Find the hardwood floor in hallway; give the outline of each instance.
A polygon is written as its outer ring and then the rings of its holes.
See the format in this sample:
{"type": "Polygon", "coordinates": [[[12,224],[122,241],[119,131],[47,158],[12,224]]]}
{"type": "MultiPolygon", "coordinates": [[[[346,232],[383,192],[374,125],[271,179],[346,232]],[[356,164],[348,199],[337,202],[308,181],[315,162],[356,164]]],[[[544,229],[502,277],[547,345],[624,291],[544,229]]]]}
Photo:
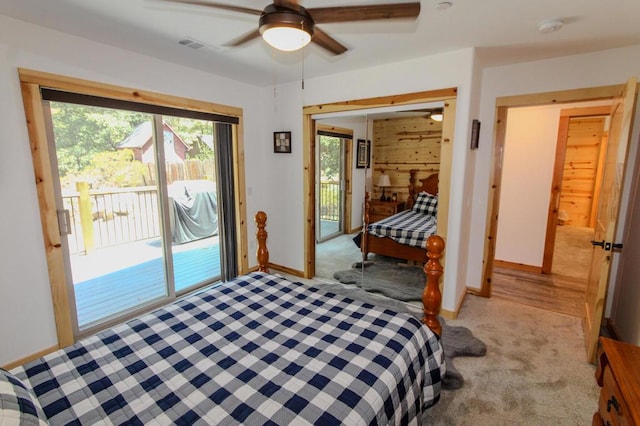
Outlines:
{"type": "Polygon", "coordinates": [[[492,279],[492,297],[508,300],[517,303],[577,317],[582,317],[584,312],[584,305],[586,286],[586,281],[572,277],[555,275],[544,275],[508,268],[494,267],[492,279]]]}
{"type": "Polygon", "coordinates": [[[585,296],[592,249],[590,242],[593,232],[591,228],[559,226],[556,235],[556,244],[554,252],[554,261],[551,275],[547,275],[515,269],[501,267],[494,265],[492,280],[492,297],[500,298],[525,305],[582,318],[584,311],[585,296]]]}

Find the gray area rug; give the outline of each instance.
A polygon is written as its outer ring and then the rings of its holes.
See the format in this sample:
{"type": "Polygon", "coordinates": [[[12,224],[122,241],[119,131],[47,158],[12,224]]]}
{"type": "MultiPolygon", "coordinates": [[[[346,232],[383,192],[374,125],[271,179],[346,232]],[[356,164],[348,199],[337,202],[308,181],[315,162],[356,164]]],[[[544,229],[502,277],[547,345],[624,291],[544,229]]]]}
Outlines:
{"type": "Polygon", "coordinates": [[[408,266],[390,258],[384,258],[376,255],[376,261],[357,262],[353,264],[349,270],[335,272],[333,278],[344,284],[353,284],[369,292],[380,293],[391,298],[402,301],[420,301],[425,284],[425,274],[421,268],[416,266],[408,266]]]}
{"type": "MultiPolygon", "coordinates": [[[[442,389],[453,390],[461,388],[465,382],[462,374],[454,367],[453,358],[461,356],[484,356],[486,352],[486,345],[480,340],[476,338],[468,328],[449,326],[441,317],[442,333],[441,341],[445,355],[446,373],[442,383],[442,389]]],[[[327,283],[314,285],[321,290],[345,296],[398,312],[412,314],[422,321],[422,308],[408,303],[373,293],[356,287],[340,284],[331,284],[327,283]]]]}

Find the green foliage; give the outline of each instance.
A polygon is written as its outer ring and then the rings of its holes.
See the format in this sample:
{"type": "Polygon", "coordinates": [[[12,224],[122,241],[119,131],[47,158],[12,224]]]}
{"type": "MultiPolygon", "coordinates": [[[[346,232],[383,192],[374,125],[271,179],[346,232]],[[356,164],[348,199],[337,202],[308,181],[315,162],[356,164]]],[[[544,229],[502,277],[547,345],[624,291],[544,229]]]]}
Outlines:
{"type": "Polygon", "coordinates": [[[320,172],[322,180],[337,180],[340,172],[341,148],[341,139],[337,137],[324,136],[320,136],[320,145],[319,149],[320,163],[320,172]]]}
{"type": "Polygon", "coordinates": [[[89,165],[94,155],[105,152],[114,152],[119,144],[140,124],[151,119],[150,114],[57,102],[51,102],[51,109],[60,177],[64,177],[70,174],[78,174],[89,165]]]}
{"type": "MultiPolygon", "coordinates": [[[[60,179],[63,186],[71,185],[78,180],[91,182],[93,188],[108,187],[129,187],[146,185],[153,181],[146,164],[135,160],[132,150],[118,149],[119,144],[125,140],[140,124],[154,120],[152,114],[58,102],[50,102],[60,179]]],[[[209,121],[167,116],[162,118],[185,143],[189,148],[185,159],[209,160],[214,158],[214,152],[212,148],[213,134],[213,123],[209,121]]]]}
{"type": "Polygon", "coordinates": [[[113,151],[107,151],[95,154],[91,157],[89,165],[78,173],[73,175],[67,175],[62,182],[63,186],[69,185],[76,181],[83,181],[91,183],[92,188],[117,187],[130,187],[143,186],[148,184],[149,179],[148,175],[149,171],[146,165],[141,162],[134,159],[133,151],[128,149],[113,151]]]}

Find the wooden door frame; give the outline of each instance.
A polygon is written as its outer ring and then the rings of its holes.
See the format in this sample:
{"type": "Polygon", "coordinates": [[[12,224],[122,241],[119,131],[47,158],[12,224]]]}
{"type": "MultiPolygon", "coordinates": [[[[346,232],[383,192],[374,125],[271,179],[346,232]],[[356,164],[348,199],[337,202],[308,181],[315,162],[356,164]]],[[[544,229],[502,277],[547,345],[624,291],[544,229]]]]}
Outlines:
{"type": "MultiPolygon", "coordinates": [[[[312,115],[329,113],[353,111],[373,108],[412,105],[432,102],[453,100],[457,99],[457,89],[452,87],[444,89],[395,95],[306,106],[303,107],[303,192],[304,214],[306,218],[304,236],[304,278],[311,278],[315,277],[315,234],[316,230],[315,215],[315,177],[316,121],[312,115]]],[[[449,163],[444,171],[441,167],[440,184],[449,187],[451,166],[449,163]]],[[[444,118],[452,123],[455,119],[444,118]]],[[[443,125],[443,140],[446,138],[443,125]]],[[[448,127],[453,132],[453,123],[448,127]]],[[[452,134],[447,142],[452,142],[452,134]]]]}
{"type": "MultiPolygon", "coordinates": [[[[547,221],[542,267],[541,269],[543,274],[551,274],[552,268],[560,200],[566,155],[566,150],[568,137],[569,123],[572,118],[582,117],[609,116],[611,111],[611,106],[596,106],[594,107],[581,107],[564,109],[560,111],[560,118],[558,128],[556,151],[547,221]]],[[[600,153],[595,180],[594,196],[592,202],[592,206],[597,204],[597,195],[600,189],[599,185],[602,169],[603,150],[601,144],[600,153]]]]}
{"type": "Polygon", "coordinates": [[[497,235],[503,161],[503,156],[506,134],[507,117],[509,108],[518,107],[536,106],[613,99],[618,95],[621,84],[579,89],[509,96],[496,98],[496,105],[494,135],[493,167],[491,171],[490,180],[491,184],[489,194],[484,248],[483,253],[483,276],[480,290],[478,294],[485,297],[491,297],[491,284],[495,254],[495,247],[497,235]]]}

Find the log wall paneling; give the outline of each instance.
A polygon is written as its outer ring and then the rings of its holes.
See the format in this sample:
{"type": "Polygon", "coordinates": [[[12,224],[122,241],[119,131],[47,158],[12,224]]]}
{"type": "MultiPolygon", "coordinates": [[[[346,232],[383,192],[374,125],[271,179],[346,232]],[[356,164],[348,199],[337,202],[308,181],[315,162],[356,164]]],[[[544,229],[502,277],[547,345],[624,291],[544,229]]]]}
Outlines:
{"type": "Polygon", "coordinates": [[[396,192],[400,201],[406,201],[409,194],[408,187],[410,170],[414,169],[419,170],[416,180],[423,178],[440,171],[440,149],[442,138],[442,122],[437,122],[422,116],[374,120],[373,125],[372,167],[373,173],[373,199],[380,198],[382,191],[375,185],[383,171],[390,177],[391,187],[385,189],[385,194],[389,195],[396,192]]]}
{"type": "MultiPolygon", "coordinates": [[[[590,225],[590,221],[596,180],[599,163],[601,144],[604,132],[605,117],[583,117],[581,118],[570,118],[569,124],[559,207],[560,212],[566,212],[567,218],[562,222],[566,225],[585,227],[590,225]]],[[[561,214],[560,219],[564,218],[561,214]]]]}

